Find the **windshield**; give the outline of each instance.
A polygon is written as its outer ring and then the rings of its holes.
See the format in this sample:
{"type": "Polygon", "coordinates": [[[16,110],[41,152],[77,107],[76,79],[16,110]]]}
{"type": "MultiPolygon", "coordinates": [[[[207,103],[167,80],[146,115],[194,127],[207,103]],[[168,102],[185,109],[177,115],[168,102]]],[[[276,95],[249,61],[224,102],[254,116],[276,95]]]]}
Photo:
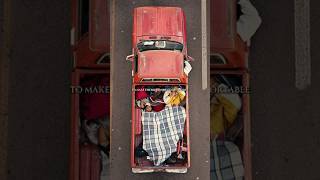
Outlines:
{"type": "Polygon", "coordinates": [[[183,47],[184,46],[180,43],[173,41],[143,41],[139,43],[138,43],[137,47],[139,50],[141,52],[149,50],[175,50],[182,51],[183,47]]]}

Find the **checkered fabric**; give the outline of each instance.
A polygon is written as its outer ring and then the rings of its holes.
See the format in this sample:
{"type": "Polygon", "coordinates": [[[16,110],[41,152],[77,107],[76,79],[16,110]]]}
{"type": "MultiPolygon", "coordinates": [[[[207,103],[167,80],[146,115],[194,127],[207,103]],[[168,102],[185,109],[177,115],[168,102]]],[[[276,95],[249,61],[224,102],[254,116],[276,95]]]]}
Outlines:
{"type": "Polygon", "coordinates": [[[166,106],[165,109],[159,112],[142,112],[143,137],[143,149],[148,153],[150,160],[153,160],[154,165],[158,166],[171,156],[171,154],[177,150],[177,142],[183,137],[183,133],[186,116],[185,108],[181,106],[176,106],[172,107],[166,106]]]}
{"type": "Polygon", "coordinates": [[[243,180],[244,178],[244,168],[243,166],[240,152],[238,148],[234,143],[227,141],[219,141],[213,140],[211,143],[211,170],[210,172],[211,176],[211,180],[243,180]]]}

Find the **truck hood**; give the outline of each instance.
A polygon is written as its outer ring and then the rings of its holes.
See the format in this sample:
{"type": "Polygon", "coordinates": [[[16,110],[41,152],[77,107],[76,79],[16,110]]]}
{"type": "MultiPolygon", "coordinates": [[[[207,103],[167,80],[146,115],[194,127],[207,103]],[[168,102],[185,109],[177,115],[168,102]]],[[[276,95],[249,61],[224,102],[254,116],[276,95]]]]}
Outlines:
{"type": "Polygon", "coordinates": [[[177,7],[140,7],[135,9],[136,11],[136,36],[140,37],[145,36],[177,36],[182,37],[183,35],[183,25],[184,17],[182,9],[177,7]]]}
{"type": "Polygon", "coordinates": [[[181,78],[183,75],[183,60],[184,58],[182,53],[169,50],[149,50],[151,51],[140,52],[139,58],[138,61],[138,76],[141,78],[181,78]]]}

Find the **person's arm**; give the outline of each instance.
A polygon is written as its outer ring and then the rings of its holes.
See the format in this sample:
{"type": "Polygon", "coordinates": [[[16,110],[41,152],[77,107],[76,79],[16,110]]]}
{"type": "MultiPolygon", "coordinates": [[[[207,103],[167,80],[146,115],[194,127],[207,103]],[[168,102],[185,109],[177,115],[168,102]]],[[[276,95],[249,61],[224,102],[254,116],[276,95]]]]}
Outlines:
{"type": "Polygon", "coordinates": [[[242,14],[237,22],[237,31],[239,35],[244,42],[249,42],[251,37],[252,37],[259,27],[262,21],[257,10],[256,9],[251,3],[249,0],[240,0],[239,3],[241,7],[241,12],[244,14],[242,14]]]}

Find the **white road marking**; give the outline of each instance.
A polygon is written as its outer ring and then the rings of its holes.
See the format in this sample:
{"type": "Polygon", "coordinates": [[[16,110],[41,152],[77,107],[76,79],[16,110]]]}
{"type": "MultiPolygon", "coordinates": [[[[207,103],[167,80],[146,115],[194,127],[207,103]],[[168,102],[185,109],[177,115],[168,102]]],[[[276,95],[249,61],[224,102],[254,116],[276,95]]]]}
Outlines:
{"type": "Polygon", "coordinates": [[[295,85],[297,89],[302,90],[306,89],[311,83],[311,68],[310,45],[310,0],[295,0],[294,8],[295,12],[295,68],[295,85]]]}
{"type": "Polygon", "coordinates": [[[201,20],[202,38],[202,88],[203,90],[207,89],[207,52],[207,0],[201,0],[201,20]]]}

